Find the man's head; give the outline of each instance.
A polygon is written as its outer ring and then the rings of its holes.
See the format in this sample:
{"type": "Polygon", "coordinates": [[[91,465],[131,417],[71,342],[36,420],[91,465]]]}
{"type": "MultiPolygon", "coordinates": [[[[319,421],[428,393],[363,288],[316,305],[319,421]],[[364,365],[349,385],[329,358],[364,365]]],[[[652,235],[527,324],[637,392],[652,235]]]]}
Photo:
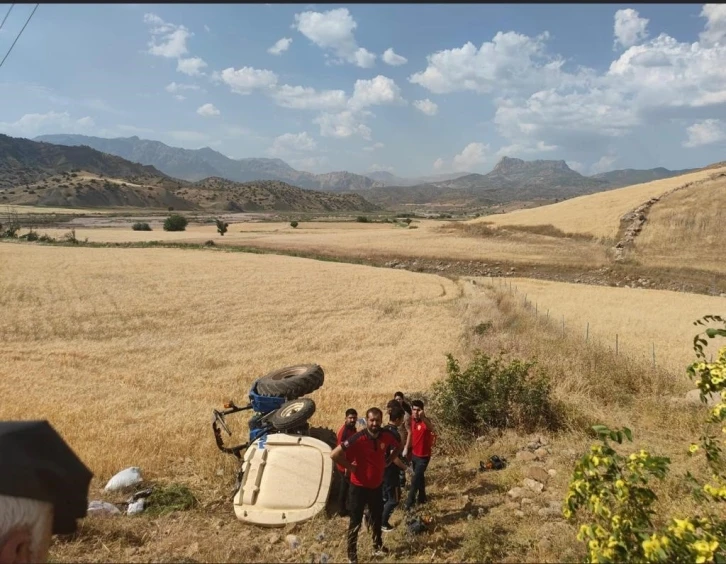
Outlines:
{"type": "Polygon", "coordinates": [[[346,426],[354,428],[356,425],[358,414],[356,410],[350,407],[345,413],[346,418],[345,419],[345,424],[346,426]]]}
{"type": "Polygon", "coordinates": [[[399,408],[400,406],[399,402],[397,400],[393,399],[389,400],[386,406],[386,412],[390,417],[391,411],[394,408],[399,408]]]}
{"type": "Polygon", "coordinates": [[[378,407],[373,407],[368,409],[366,413],[366,424],[368,432],[375,437],[379,434],[382,422],[383,416],[382,412],[378,407]]]}
{"type": "Polygon", "coordinates": [[[412,415],[415,420],[420,420],[421,416],[424,409],[424,405],[423,401],[417,399],[412,401],[411,403],[412,415]]]}
{"type": "Polygon", "coordinates": [[[0,564],[19,564],[45,562],[47,557],[53,530],[53,507],[52,503],[25,498],[0,495],[0,564]]]}
{"type": "Polygon", "coordinates": [[[394,400],[401,404],[405,401],[405,398],[403,392],[399,391],[397,391],[394,395],[394,400]]]}
{"type": "Polygon", "coordinates": [[[397,406],[391,408],[389,412],[389,419],[390,423],[398,427],[402,424],[404,420],[405,412],[400,406],[396,405],[397,406]]]}

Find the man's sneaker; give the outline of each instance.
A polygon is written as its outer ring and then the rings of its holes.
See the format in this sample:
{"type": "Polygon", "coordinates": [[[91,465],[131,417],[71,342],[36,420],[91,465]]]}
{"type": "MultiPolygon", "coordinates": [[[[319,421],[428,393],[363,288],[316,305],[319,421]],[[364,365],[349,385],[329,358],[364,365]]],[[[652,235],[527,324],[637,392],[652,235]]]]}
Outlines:
{"type": "Polygon", "coordinates": [[[382,556],[386,555],[390,552],[388,548],[384,546],[382,546],[376,549],[375,548],[373,555],[376,556],[382,556]]]}
{"type": "Polygon", "coordinates": [[[382,532],[390,532],[394,530],[393,526],[392,526],[389,524],[383,524],[381,527],[382,532]]]}

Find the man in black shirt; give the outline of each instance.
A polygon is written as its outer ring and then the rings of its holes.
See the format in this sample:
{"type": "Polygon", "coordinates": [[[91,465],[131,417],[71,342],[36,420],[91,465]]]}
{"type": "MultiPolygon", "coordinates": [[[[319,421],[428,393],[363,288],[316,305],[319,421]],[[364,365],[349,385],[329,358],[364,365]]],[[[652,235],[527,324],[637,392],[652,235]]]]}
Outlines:
{"type": "MultiPolygon", "coordinates": [[[[392,458],[393,449],[389,447],[386,453],[386,467],[384,473],[383,490],[382,488],[383,497],[382,532],[391,532],[393,529],[389,522],[390,517],[400,500],[401,496],[401,483],[399,473],[413,472],[399,457],[392,458]]],[[[391,431],[400,441],[400,435],[398,429],[403,423],[405,413],[401,407],[397,406],[392,406],[389,412],[389,423],[383,428],[391,431]]]]}

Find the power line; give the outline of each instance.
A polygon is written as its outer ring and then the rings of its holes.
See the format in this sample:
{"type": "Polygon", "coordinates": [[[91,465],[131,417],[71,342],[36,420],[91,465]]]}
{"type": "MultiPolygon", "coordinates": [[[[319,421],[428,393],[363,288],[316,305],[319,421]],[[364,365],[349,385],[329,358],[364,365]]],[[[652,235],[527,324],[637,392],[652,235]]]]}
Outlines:
{"type": "Polygon", "coordinates": [[[5,23],[7,19],[15,4],[13,3],[8,10],[5,16],[0,24],[0,30],[1,30],[5,23]]]}
{"type": "Polygon", "coordinates": [[[23,26],[3,59],[0,63],[0,69],[11,52],[28,24],[33,16],[39,5],[38,2],[23,26]]]}

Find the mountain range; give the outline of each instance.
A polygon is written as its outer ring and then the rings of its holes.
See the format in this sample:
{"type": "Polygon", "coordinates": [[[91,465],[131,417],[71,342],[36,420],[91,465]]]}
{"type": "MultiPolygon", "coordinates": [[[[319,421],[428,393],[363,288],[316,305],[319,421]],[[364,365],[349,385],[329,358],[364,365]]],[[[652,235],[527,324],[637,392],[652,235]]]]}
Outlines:
{"type": "Polygon", "coordinates": [[[243,211],[264,211],[269,210],[311,212],[342,211],[373,211],[380,209],[356,193],[335,193],[302,189],[277,180],[258,180],[242,183],[218,177],[210,177],[194,182],[172,178],[149,165],[143,165],[84,146],[66,146],[0,135],[0,203],[46,206],[94,208],[98,207],[171,208],[178,210],[243,211]]]}
{"type": "Polygon", "coordinates": [[[172,147],[158,141],[141,139],[137,137],[107,139],[80,135],[53,134],[36,137],[35,141],[71,146],[85,146],[135,162],[153,166],[169,176],[190,181],[196,181],[211,177],[219,177],[239,182],[246,182],[254,180],[274,180],[286,182],[302,188],[338,192],[367,189],[383,185],[368,177],[343,171],[318,174],[296,170],[279,158],[254,158],[232,159],[208,147],[194,150],[172,147]]]}

